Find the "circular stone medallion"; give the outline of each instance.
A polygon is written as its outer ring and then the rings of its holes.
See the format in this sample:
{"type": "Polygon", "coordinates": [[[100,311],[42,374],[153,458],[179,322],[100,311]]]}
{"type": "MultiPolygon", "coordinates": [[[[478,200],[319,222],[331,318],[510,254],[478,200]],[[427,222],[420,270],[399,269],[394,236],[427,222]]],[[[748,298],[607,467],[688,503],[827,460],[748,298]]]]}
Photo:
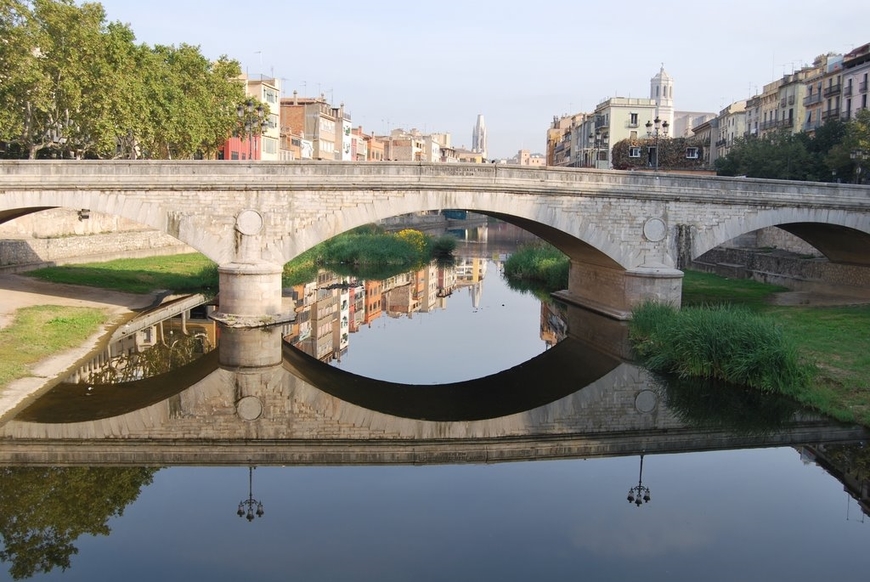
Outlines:
{"type": "Polygon", "coordinates": [[[643,224],[643,233],[645,238],[653,242],[658,242],[664,239],[667,231],[667,228],[663,220],[659,218],[650,218],[643,224]]]}
{"type": "Polygon", "coordinates": [[[642,390],[636,397],[635,406],[638,411],[642,413],[647,413],[651,412],[656,408],[657,402],[657,396],[652,390],[642,390]]]}
{"type": "Polygon", "coordinates": [[[259,213],[253,210],[245,210],[240,212],[236,219],[236,227],[239,232],[245,235],[253,235],[257,234],[262,230],[263,224],[263,218],[259,213]]]}
{"type": "Polygon", "coordinates": [[[262,413],[262,404],[259,399],[253,396],[249,396],[241,398],[237,403],[237,415],[244,420],[251,421],[256,420],[262,413]]]}

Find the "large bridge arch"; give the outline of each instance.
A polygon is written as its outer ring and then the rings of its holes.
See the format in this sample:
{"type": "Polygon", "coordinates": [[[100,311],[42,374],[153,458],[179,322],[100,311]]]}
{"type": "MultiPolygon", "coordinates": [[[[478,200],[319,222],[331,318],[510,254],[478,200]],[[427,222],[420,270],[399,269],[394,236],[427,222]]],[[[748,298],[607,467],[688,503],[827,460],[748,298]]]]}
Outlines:
{"type": "Polygon", "coordinates": [[[707,228],[698,229],[693,241],[691,256],[693,260],[707,252],[743,234],[770,227],[778,227],[802,239],[825,255],[831,262],[864,266],[870,266],[870,214],[838,209],[800,208],[784,209],[776,208],[736,216],[707,228]]]}
{"type": "Polygon", "coordinates": [[[120,217],[149,227],[173,237],[218,263],[222,258],[219,252],[223,245],[219,237],[208,229],[200,228],[181,217],[165,204],[157,200],[150,200],[137,196],[129,196],[119,192],[81,190],[64,192],[44,191],[29,191],[0,196],[0,224],[33,213],[51,209],[62,208],[80,211],[85,210],[120,217]]]}
{"type": "Polygon", "coordinates": [[[510,193],[443,192],[423,192],[407,191],[357,206],[341,208],[321,217],[311,224],[287,237],[282,252],[282,262],[288,262],[306,250],[335,236],[354,228],[400,215],[452,209],[469,211],[494,217],[521,227],[558,248],[572,259],[624,270],[637,266],[637,253],[619,241],[606,229],[581,213],[569,211],[554,212],[552,208],[535,201],[512,205],[506,212],[501,197],[508,197],[510,193]]]}

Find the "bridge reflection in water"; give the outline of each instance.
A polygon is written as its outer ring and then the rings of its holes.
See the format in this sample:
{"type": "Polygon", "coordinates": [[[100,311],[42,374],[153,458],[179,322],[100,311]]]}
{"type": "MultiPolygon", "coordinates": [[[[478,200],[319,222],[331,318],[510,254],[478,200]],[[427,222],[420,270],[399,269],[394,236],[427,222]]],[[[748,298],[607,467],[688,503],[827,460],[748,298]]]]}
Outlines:
{"type": "Polygon", "coordinates": [[[364,378],[323,364],[283,342],[280,329],[222,329],[218,348],[184,367],[162,375],[121,385],[59,384],[0,428],[0,465],[295,465],[487,463],[539,459],[580,458],[841,442],[867,439],[867,431],[792,408],[777,416],[770,425],[741,430],[692,420],[683,408],[675,408],[672,390],[639,366],[626,362],[617,351],[591,348],[624,345],[625,326],[608,319],[609,327],[589,326],[590,313],[576,308],[569,316],[575,334],[537,357],[503,372],[475,380],[441,385],[406,385],[364,378]],[[583,329],[591,335],[581,340],[583,329]]]}

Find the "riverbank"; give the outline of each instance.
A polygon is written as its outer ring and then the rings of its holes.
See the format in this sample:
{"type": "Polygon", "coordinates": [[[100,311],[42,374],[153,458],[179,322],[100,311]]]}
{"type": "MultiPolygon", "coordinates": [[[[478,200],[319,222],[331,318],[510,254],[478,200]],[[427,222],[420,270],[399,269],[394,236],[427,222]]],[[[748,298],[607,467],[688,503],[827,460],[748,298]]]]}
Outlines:
{"type": "Polygon", "coordinates": [[[31,399],[42,389],[76,367],[77,363],[93,351],[104,337],[120,322],[129,317],[136,311],[146,308],[154,303],[160,292],[139,294],[111,291],[99,288],[45,282],[29,277],[8,273],[0,275],[0,293],[2,297],[0,304],[0,328],[9,327],[17,311],[26,307],[49,305],[97,308],[105,314],[105,322],[79,346],[53,355],[30,367],[30,376],[16,380],[0,390],[0,424],[9,415],[31,399]]]}

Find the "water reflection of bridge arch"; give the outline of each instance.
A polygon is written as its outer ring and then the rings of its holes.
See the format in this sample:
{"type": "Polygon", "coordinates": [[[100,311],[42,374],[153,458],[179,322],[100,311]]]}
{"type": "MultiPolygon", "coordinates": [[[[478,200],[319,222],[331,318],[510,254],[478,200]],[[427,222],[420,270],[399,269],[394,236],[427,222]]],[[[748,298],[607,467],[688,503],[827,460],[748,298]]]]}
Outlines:
{"type": "MultiPolygon", "coordinates": [[[[348,395],[355,387],[317,386],[312,382],[347,382],[347,374],[328,375],[318,361],[313,373],[296,361],[288,362],[282,353],[280,335],[257,330],[236,330],[238,343],[246,350],[278,340],[278,359],[270,364],[262,360],[246,367],[236,353],[230,365],[213,360],[202,364],[214,368],[198,381],[159,402],[115,416],[89,421],[61,422],[24,412],[0,428],[0,463],[73,464],[99,462],[118,464],[323,464],[485,462],[554,458],[600,456],[793,444],[865,438],[865,429],[842,426],[814,415],[798,414],[786,425],[765,435],[737,434],[726,429],[697,428],[678,417],[661,398],[660,385],[645,370],[604,355],[594,372],[562,373],[566,386],[541,390],[541,380],[527,387],[526,411],[515,397],[506,398],[496,416],[480,414],[472,396],[463,401],[457,385],[445,392],[470,410],[453,415],[448,405],[442,411],[443,420],[397,416],[405,410],[421,410],[419,403],[395,403],[384,410],[374,410],[384,397],[407,398],[409,388],[367,383],[357,388],[381,393],[348,395]],[[584,386],[567,386],[585,373],[591,381],[584,386]]],[[[517,370],[492,377],[505,383],[531,381],[549,363],[570,363],[580,342],[571,342],[560,352],[555,348],[517,370]]],[[[477,386],[486,398],[498,398],[498,386],[486,386],[490,378],[477,386]]],[[[561,371],[553,370],[550,376],[557,382],[561,371]]],[[[474,382],[462,386],[473,392],[474,382]]]]}

